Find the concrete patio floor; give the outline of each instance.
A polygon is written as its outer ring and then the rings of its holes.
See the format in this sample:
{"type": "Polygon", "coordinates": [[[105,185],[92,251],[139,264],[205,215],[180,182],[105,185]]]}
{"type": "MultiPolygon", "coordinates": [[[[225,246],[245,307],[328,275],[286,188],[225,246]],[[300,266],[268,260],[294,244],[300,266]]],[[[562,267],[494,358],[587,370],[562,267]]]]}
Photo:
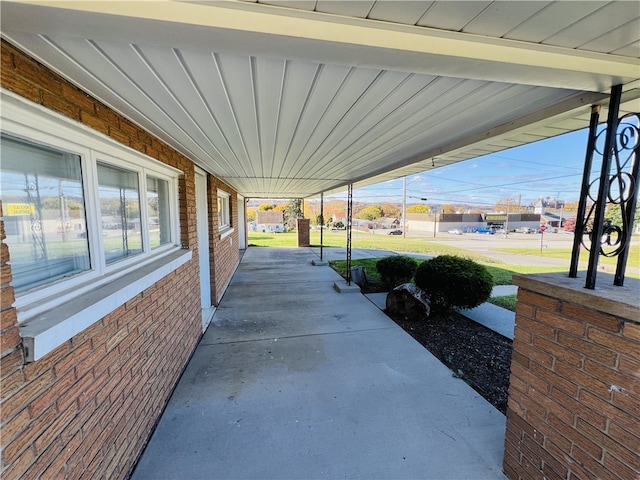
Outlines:
{"type": "Polygon", "coordinates": [[[343,280],[328,266],[312,266],[310,261],[318,258],[311,249],[261,248],[249,247],[209,326],[172,397],[133,475],[133,479],[406,479],[505,479],[501,469],[506,418],[459,378],[454,378],[450,371],[361,294],[337,294],[332,283],[343,280]]]}

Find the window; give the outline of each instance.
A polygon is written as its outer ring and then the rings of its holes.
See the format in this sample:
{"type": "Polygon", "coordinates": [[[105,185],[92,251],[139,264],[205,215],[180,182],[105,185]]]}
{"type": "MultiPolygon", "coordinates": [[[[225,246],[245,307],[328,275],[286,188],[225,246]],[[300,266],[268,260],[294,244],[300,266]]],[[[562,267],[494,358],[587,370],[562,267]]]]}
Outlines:
{"type": "Polygon", "coordinates": [[[0,140],[0,182],[6,238],[9,250],[16,307],[28,362],[38,359],[189,261],[192,253],[179,247],[178,200],[178,178],[183,172],[145,156],[97,132],[0,88],[3,118],[0,140]]]}
{"type": "Polygon", "coordinates": [[[100,163],[97,166],[98,176],[101,222],[102,228],[105,259],[107,264],[143,252],[142,237],[140,219],[140,197],[138,189],[138,177],[136,172],[100,163]]]}
{"type": "Polygon", "coordinates": [[[2,174],[0,182],[3,202],[6,242],[10,247],[13,284],[16,294],[62,278],[89,270],[89,247],[86,233],[85,200],[82,184],[81,161],[79,156],[36,145],[4,135],[1,141],[2,160],[1,164],[2,174]]]}
{"type": "Polygon", "coordinates": [[[222,232],[231,229],[231,207],[230,196],[228,193],[221,190],[218,190],[217,202],[218,218],[219,231],[222,232]]]}
{"type": "Polygon", "coordinates": [[[170,240],[169,191],[169,184],[167,180],[147,176],[147,206],[149,218],[148,223],[148,229],[151,249],[167,244],[170,240]]]}

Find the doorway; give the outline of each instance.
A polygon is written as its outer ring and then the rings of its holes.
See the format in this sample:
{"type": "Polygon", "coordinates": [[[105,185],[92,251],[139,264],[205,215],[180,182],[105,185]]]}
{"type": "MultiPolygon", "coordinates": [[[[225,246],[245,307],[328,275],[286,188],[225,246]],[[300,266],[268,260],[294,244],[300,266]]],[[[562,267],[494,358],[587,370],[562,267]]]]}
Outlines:
{"type": "Polygon", "coordinates": [[[204,333],[212,318],[216,308],[212,307],[211,294],[210,250],[209,227],[209,210],[207,198],[207,179],[206,172],[196,167],[195,174],[196,200],[197,229],[199,260],[199,273],[202,315],[202,328],[204,333]]]}

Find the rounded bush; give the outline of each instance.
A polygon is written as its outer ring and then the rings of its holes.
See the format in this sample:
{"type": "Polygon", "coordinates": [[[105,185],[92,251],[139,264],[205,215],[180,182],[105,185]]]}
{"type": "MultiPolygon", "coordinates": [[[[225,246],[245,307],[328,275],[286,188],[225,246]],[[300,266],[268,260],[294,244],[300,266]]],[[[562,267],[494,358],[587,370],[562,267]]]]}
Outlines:
{"type": "Polygon", "coordinates": [[[417,261],[411,257],[405,256],[388,256],[377,261],[376,268],[381,277],[382,281],[393,286],[403,283],[410,282],[417,268],[417,261]]]}
{"type": "Polygon", "coordinates": [[[421,263],[415,273],[415,282],[417,286],[428,294],[431,300],[431,307],[437,310],[447,310],[454,307],[461,308],[473,308],[487,301],[491,294],[493,286],[493,278],[485,267],[469,259],[450,255],[442,255],[421,263]]]}

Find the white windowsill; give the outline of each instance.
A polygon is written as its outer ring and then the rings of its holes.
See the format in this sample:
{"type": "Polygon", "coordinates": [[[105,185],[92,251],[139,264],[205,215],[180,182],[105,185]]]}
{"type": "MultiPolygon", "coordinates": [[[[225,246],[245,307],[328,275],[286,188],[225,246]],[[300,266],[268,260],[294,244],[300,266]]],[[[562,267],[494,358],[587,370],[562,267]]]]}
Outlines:
{"type": "Polygon", "coordinates": [[[20,324],[20,331],[24,344],[26,362],[32,362],[38,360],[119,307],[190,260],[193,254],[190,250],[180,249],[146,264],[95,289],[56,306],[20,324]]]}
{"type": "Polygon", "coordinates": [[[219,240],[221,240],[232,234],[234,232],[234,228],[232,227],[227,227],[219,231],[219,240]]]}

